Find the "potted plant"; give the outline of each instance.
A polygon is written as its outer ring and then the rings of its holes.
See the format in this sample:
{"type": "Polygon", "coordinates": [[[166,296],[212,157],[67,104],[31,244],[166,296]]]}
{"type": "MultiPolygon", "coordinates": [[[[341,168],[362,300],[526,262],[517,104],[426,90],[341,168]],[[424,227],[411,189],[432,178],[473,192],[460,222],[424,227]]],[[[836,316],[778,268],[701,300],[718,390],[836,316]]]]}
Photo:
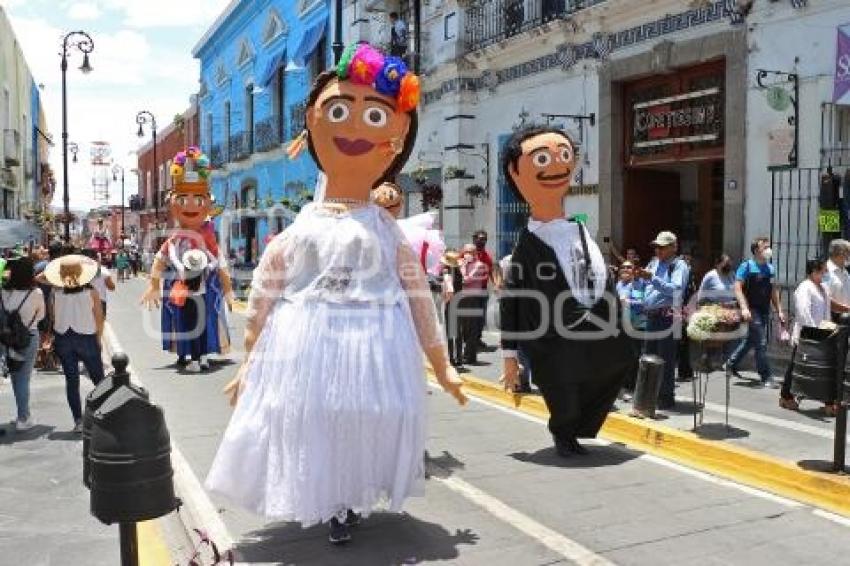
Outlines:
{"type": "Polygon", "coordinates": [[[450,166],[445,169],[444,175],[444,179],[447,180],[461,179],[466,177],[466,173],[465,169],[450,166]]]}
{"type": "Polygon", "coordinates": [[[472,198],[479,198],[485,196],[485,189],[481,185],[475,184],[466,188],[467,194],[472,198]]]}

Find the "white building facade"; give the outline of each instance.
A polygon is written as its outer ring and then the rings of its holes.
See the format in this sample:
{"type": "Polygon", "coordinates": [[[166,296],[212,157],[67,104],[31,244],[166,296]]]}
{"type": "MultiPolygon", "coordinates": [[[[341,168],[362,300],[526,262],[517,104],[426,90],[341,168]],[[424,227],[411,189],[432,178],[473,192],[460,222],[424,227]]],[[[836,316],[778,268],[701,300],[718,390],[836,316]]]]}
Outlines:
{"type": "MultiPolygon", "coordinates": [[[[773,235],[780,273],[790,286],[807,256],[816,255],[823,240],[837,234],[818,232],[819,209],[838,205],[823,200],[821,182],[831,160],[833,174],[843,176],[850,153],[850,115],[832,101],[839,27],[850,22],[850,3],[842,0],[657,0],[650,2],[631,0],[434,0],[422,5],[421,66],[423,93],[418,140],[403,184],[412,189],[438,182],[442,190],[441,220],[449,245],[465,243],[476,228],[490,232],[490,249],[498,255],[508,254],[526,213],[505,188],[500,172],[500,146],[521,122],[549,122],[563,126],[582,146],[582,166],[566,205],[567,214],[583,217],[601,244],[636,248],[647,258],[652,235],[665,228],[678,232],[682,248],[696,255],[699,273],[708,270],[719,252],[745,258],[754,235],[773,235]]],[[[416,35],[405,3],[350,4],[346,15],[353,34],[345,39],[386,42],[386,12],[398,10],[416,35]]],[[[412,210],[419,200],[411,193],[412,210]]]]}

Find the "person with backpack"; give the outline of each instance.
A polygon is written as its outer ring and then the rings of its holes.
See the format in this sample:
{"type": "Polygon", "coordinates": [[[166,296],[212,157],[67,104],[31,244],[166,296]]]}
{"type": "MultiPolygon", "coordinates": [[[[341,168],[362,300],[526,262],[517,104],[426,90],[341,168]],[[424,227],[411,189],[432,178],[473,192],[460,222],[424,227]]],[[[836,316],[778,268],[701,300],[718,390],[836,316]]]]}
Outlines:
{"type": "Polygon", "coordinates": [[[104,324],[102,305],[98,292],[90,285],[99,270],[97,262],[83,255],[70,254],[53,261],[45,268],[44,277],[54,288],[49,308],[51,315],[55,337],[55,351],[60,360],[65,375],[67,400],[75,423],[73,432],[82,433],[82,407],[79,388],[79,362],[83,363],[92,382],[96,385],[104,378],[104,368],[101,356],[101,340],[104,324]]]}
{"type": "Polygon", "coordinates": [[[780,302],[779,290],[774,281],[776,273],[774,267],[770,262],[772,252],[769,239],[765,237],[758,237],[753,240],[751,247],[752,258],[742,262],[736,272],[735,294],[741,309],[741,319],[749,324],[747,338],[741,342],[726,363],[726,376],[742,378],[738,371],[738,365],[749,350],[755,348],[756,365],[762,386],[776,388],[767,356],[767,333],[770,322],[770,307],[773,306],[783,327],[788,323],[780,302]]]}
{"type": "Polygon", "coordinates": [[[658,397],[658,409],[670,409],[675,408],[675,375],[677,352],[677,334],[681,336],[681,326],[683,301],[689,279],[689,268],[686,262],[677,256],[678,242],[676,235],[669,231],[661,231],[651,244],[655,251],[655,257],[644,269],[637,272],[635,277],[646,281],[643,309],[647,322],[646,328],[647,334],[643,346],[644,353],[657,355],[664,360],[664,373],[658,397]]]}
{"type": "Polygon", "coordinates": [[[38,323],[45,317],[45,305],[42,292],[34,283],[34,263],[30,257],[20,257],[7,261],[8,276],[0,291],[0,347],[6,360],[6,366],[11,376],[12,386],[17,408],[17,418],[14,426],[17,431],[28,431],[33,425],[29,404],[30,390],[30,381],[39,345],[38,323]]]}

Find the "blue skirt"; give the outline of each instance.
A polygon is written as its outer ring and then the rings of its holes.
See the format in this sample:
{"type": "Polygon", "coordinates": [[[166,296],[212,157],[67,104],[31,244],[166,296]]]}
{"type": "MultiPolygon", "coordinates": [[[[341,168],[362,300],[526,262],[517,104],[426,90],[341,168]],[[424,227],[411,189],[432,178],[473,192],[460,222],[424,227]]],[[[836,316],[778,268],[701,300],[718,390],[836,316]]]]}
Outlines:
{"type": "Polygon", "coordinates": [[[181,307],[173,305],[168,299],[172,287],[176,279],[168,276],[164,277],[161,322],[163,349],[175,353],[179,356],[186,357],[216,353],[225,353],[229,350],[230,342],[225,311],[226,305],[219,275],[216,271],[206,276],[206,293],[188,297],[185,305],[181,307]],[[195,301],[194,305],[190,305],[190,301],[195,301]]]}

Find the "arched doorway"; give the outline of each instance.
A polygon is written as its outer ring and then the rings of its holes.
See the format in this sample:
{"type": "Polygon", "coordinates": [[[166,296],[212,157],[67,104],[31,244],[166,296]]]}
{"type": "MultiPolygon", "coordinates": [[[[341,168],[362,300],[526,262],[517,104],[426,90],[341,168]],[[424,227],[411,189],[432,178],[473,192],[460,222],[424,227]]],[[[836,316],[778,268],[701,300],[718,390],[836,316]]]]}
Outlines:
{"type": "Polygon", "coordinates": [[[258,257],[258,241],[256,212],[257,206],[257,184],[255,180],[244,181],[241,190],[241,200],[243,208],[242,210],[240,232],[244,242],[244,262],[251,265],[256,264],[258,257]]]}

